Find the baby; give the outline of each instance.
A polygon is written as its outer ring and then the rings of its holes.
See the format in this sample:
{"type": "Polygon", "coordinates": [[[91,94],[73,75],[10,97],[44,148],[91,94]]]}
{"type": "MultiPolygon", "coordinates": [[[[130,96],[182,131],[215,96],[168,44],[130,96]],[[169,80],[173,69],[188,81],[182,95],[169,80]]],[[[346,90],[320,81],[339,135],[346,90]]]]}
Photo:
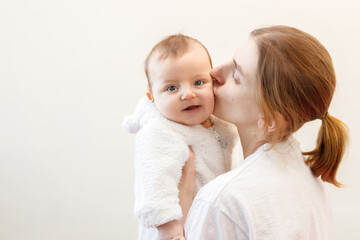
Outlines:
{"type": "Polygon", "coordinates": [[[123,124],[123,130],[133,133],[137,133],[135,142],[135,214],[141,223],[139,227],[139,239],[158,239],[156,227],[174,220],[181,220],[183,216],[179,200],[179,194],[178,185],[180,181],[183,166],[189,157],[189,147],[190,145],[195,155],[196,181],[196,192],[204,185],[219,175],[231,169],[233,150],[238,137],[235,127],[211,115],[214,107],[213,82],[209,73],[212,68],[211,58],[205,46],[197,40],[181,34],[167,37],[156,45],[149,54],[145,62],[145,70],[148,81],[149,91],[146,97],[142,98],[136,108],[134,115],[125,117],[123,124]]]}

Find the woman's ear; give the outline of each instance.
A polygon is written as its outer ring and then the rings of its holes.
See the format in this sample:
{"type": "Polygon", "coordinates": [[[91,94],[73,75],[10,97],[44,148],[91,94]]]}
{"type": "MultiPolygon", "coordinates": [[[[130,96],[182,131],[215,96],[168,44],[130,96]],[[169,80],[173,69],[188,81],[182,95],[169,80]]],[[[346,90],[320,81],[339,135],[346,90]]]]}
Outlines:
{"type": "Polygon", "coordinates": [[[271,120],[271,124],[272,125],[268,126],[267,131],[268,132],[270,133],[275,132],[276,128],[276,124],[274,120],[271,120]]]}
{"type": "MultiPolygon", "coordinates": [[[[275,132],[276,128],[276,124],[274,120],[271,120],[271,125],[268,125],[267,128],[267,132],[272,133],[270,132],[275,132]]],[[[258,127],[261,129],[265,128],[264,127],[265,121],[264,123],[264,118],[262,117],[260,117],[258,121],[258,127]]]]}

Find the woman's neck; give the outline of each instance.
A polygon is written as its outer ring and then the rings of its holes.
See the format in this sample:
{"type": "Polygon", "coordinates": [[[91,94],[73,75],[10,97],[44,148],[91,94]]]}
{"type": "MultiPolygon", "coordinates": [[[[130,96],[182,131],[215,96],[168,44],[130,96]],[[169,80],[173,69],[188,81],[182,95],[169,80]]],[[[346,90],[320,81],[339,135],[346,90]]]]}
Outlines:
{"type": "Polygon", "coordinates": [[[253,153],[255,152],[258,147],[262,145],[262,144],[266,142],[260,137],[262,137],[262,133],[260,132],[258,128],[254,128],[248,127],[244,128],[237,127],[242,147],[244,159],[245,159],[253,153]]]}

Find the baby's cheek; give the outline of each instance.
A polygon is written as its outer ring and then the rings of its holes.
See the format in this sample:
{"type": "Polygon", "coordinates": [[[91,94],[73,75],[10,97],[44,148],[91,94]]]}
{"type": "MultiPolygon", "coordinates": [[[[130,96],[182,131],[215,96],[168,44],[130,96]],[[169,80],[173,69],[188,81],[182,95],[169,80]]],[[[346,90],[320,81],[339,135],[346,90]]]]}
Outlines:
{"type": "Polygon", "coordinates": [[[172,109],[168,103],[168,102],[163,100],[159,103],[158,104],[158,109],[162,115],[163,115],[168,118],[171,117],[172,113],[172,109]]]}
{"type": "Polygon", "coordinates": [[[213,90],[212,86],[209,86],[206,90],[206,94],[209,96],[214,96],[214,88],[213,90]]]}

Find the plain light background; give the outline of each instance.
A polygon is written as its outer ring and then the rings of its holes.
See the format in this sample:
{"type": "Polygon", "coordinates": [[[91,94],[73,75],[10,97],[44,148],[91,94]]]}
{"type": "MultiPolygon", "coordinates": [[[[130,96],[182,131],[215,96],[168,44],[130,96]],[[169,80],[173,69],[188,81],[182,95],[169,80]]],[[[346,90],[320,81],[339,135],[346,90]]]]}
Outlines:
{"type": "MultiPolygon", "coordinates": [[[[120,127],[123,116],[132,113],[139,98],[145,94],[146,83],[143,67],[144,60],[153,45],[167,35],[181,32],[199,39],[209,50],[215,66],[232,57],[237,47],[246,40],[250,31],[257,27],[279,24],[297,27],[317,37],[326,47],[332,56],[338,80],[338,86],[329,112],[349,125],[351,136],[351,144],[338,173],[338,179],[346,185],[342,190],[328,185],[332,197],[337,240],[360,240],[360,176],[359,172],[360,122],[360,62],[360,1],[305,0],[299,1],[280,0],[256,1],[224,1],[156,0],[152,1],[92,0],[65,0],[59,1],[37,0],[0,0],[0,240],[58,240],[137,239],[137,222],[133,215],[133,193],[134,175],[133,168],[134,136],[123,132],[120,127]]],[[[305,150],[313,148],[319,124],[319,120],[308,124],[296,135],[305,150]]]]}

